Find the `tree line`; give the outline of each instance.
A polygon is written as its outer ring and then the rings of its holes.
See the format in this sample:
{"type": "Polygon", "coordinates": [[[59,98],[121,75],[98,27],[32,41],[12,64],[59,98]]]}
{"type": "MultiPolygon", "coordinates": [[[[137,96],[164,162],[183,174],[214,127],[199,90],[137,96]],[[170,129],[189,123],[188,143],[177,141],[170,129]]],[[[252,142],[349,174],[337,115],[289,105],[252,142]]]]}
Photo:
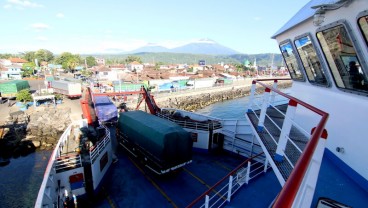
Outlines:
{"type": "MultiPolygon", "coordinates": [[[[87,56],[82,58],[82,56],[78,54],[73,54],[69,52],[64,52],[58,55],[54,55],[51,51],[44,49],[40,49],[36,51],[30,51],[22,52],[18,54],[9,54],[11,53],[0,54],[0,59],[8,59],[14,57],[21,58],[29,62],[23,64],[22,68],[23,72],[23,76],[28,76],[32,75],[34,71],[40,67],[42,62],[46,62],[49,64],[61,65],[65,72],[72,72],[76,67],[81,66],[86,70],[86,68],[90,68],[98,65],[95,57],[91,56],[87,56]]],[[[142,63],[141,57],[131,56],[127,56],[124,61],[126,63],[130,63],[136,61],[142,63]]]]}

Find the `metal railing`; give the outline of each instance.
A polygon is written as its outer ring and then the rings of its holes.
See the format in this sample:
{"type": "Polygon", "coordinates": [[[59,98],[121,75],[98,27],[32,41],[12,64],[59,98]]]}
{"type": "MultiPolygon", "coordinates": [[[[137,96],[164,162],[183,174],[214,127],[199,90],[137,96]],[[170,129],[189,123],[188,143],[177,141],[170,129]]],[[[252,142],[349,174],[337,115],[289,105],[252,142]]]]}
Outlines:
{"type": "Polygon", "coordinates": [[[55,169],[57,173],[72,169],[82,167],[81,156],[79,153],[71,154],[70,153],[66,155],[61,157],[58,157],[56,161],[55,169]]]}
{"type": "MultiPolygon", "coordinates": [[[[263,106],[257,105],[261,111],[258,117],[258,130],[267,132],[267,134],[270,134],[273,141],[277,146],[276,155],[280,153],[288,162],[290,164],[294,167],[283,188],[275,201],[273,207],[287,207],[298,206],[303,200],[307,200],[307,203],[311,203],[312,198],[305,199],[307,198],[301,197],[306,195],[307,184],[313,187],[315,186],[316,181],[307,181],[302,184],[305,179],[307,171],[314,174],[318,174],[319,169],[323,154],[318,154],[324,151],[325,140],[327,137],[327,133],[324,128],[326,124],[329,114],[306,103],[298,99],[284,93],[276,89],[277,81],[281,79],[258,79],[260,80],[253,80],[248,111],[253,111],[251,106],[255,104],[254,102],[256,91],[256,84],[262,85],[265,89],[262,105],[263,106]],[[286,114],[280,111],[277,111],[285,117],[282,127],[279,127],[274,121],[273,123],[281,132],[278,142],[263,125],[263,123],[266,117],[266,110],[270,107],[276,109],[269,101],[273,101],[275,94],[277,94],[289,100],[289,102],[286,114]],[[311,135],[298,124],[294,120],[296,109],[298,105],[320,116],[320,118],[315,128],[312,129],[311,135]],[[289,133],[292,126],[296,127],[300,131],[310,139],[303,150],[298,147],[289,136],[289,133]],[[294,146],[301,154],[295,165],[289,158],[285,156],[284,151],[287,142],[294,146]],[[267,85],[261,81],[274,81],[274,86],[267,85]],[[313,171],[308,171],[310,168],[314,168],[313,171]],[[316,165],[312,166],[313,161],[316,165]]],[[[272,120],[269,116],[268,119],[272,120]]]]}
{"type": "Polygon", "coordinates": [[[214,185],[191,203],[186,208],[197,207],[206,207],[204,208],[213,207],[221,207],[226,203],[231,201],[231,197],[245,184],[248,184],[250,180],[256,177],[262,173],[267,171],[268,167],[267,160],[263,163],[257,162],[251,163],[252,160],[262,155],[264,153],[260,153],[247,159],[243,162],[214,185]]]}
{"type": "MultiPolygon", "coordinates": [[[[281,126],[275,122],[273,118],[266,113],[265,117],[273,124],[271,125],[277,129],[279,133],[275,135],[282,135],[278,137],[286,137],[287,141],[288,144],[292,146],[293,149],[301,154],[303,151],[302,147],[295,142],[292,138],[290,138],[289,134],[284,134],[283,136],[283,126],[281,126]]],[[[309,138],[310,134],[309,132],[308,132],[295,121],[294,120],[290,120],[289,126],[290,125],[294,127],[298,130],[307,138],[309,138]]],[[[271,140],[274,144],[276,147],[279,143],[279,139],[274,136],[275,134],[270,132],[272,131],[266,126],[262,126],[262,130],[271,138],[271,140]]],[[[268,107],[269,109],[273,109],[283,116],[283,118],[287,118],[288,116],[283,112],[279,110],[276,106],[271,103],[268,103],[268,107]]],[[[284,157],[291,167],[294,168],[295,162],[296,161],[291,161],[294,159],[289,158],[287,154],[283,154],[284,157]]],[[[254,109],[248,109],[251,110],[254,114],[258,120],[262,120],[260,118],[257,114],[254,109]]],[[[259,105],[255,105],[258,106],[259,108],[259,105]]]]}
{"type": "Polygon", "coordinates": [[[218,129],[222,128],[221,123],[218,121],[202,122],[198,121],[182,120],[176,119],[168,115],[157,113],[156,116],[160,117],[175,123],[183,127],[184,128],[186,128],[198,130],[206,130],[206,131],[218,129]]]}
{"type": "Polygon", "coordinates": [[[56,159],[61,155],[63,147],[65,144],[71,132],[71,129],[73,125],[79,124],[80,126],[87,125],[87,121],[85,120],[80,120],[82,121],[78,121],[74,122],[68,126],[61,136],[55,148],[50,157],[48,164],[46,168],[41,186],[36,200],[35,207],[44,207],[44,205],[49,205],[47,206],[52,207],[55,200],[54,200],[56,196],[55,188],[53,187],[56,187],[54,179],[54,175],[56,174],[55,163],[56,159]]]}
{"type": "Polygon", "coordinates": [[[105,130],[105,134],[104,138],[97,142],[94,146],[90,147],[90,158],[92,165],[95,162],[96,158],[100,155],[103,150],[111,140],[110,137],[110,132],[106,126],[102,125],[101,125],[105,130]]]}

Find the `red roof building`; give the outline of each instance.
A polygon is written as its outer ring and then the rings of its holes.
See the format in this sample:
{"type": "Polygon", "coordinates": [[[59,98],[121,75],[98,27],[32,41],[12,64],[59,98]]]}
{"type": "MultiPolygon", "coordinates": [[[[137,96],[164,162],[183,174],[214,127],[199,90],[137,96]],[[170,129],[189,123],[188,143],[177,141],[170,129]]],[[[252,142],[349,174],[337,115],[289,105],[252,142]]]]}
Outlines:
{"type": "Polygon", "coordinates": [[[29,61],[20,58],[14,57],[16,58],[11,58],[7,59],[9,60],[14,64],[18,63],[19,64],[27,63],[29,61]]]}

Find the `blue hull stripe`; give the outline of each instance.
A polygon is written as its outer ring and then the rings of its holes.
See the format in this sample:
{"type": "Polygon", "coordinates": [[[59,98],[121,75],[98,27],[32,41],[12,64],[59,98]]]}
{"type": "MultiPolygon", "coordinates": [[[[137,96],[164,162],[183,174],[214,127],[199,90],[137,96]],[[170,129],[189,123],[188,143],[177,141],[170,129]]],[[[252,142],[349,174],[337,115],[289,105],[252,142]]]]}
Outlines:
{"type": "Polygon", "coordinates": [[[329,149],[325,148],[325,156],[327,157],[340,169],[350,178],[354,181],[362,188],[367,192],[368,192],[368,180],[367,180],[354,170],[345,163],[331,152],[329,149]]]}

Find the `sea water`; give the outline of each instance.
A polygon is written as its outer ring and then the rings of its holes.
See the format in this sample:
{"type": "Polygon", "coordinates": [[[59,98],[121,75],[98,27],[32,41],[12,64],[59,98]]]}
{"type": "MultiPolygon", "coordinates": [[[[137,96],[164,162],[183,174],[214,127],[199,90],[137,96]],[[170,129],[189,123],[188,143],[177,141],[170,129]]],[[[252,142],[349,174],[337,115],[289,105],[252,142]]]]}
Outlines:
{"type": "Polygon", "coordinates": [[[242,98],[235,99],[233,100],[229,100],[221,102],[216,103],[198,110],[195,112],[200,114],[218,118],[223,119],[245,119],[245,114],[247,110],[248,97],[244,97],[242,98]]]}
{"type": "Polygon", "coordinates": [[[38,191],[42,182],[44,173],[52,151],[48,150],[49,151],[44,150],[42,151],[37,151],[28,155],[24,157],[12,158],[9,164],[0,168],[0,207],[22,208],[27,207],[34,207],[35,202],[38,194],[38,191]]]}

